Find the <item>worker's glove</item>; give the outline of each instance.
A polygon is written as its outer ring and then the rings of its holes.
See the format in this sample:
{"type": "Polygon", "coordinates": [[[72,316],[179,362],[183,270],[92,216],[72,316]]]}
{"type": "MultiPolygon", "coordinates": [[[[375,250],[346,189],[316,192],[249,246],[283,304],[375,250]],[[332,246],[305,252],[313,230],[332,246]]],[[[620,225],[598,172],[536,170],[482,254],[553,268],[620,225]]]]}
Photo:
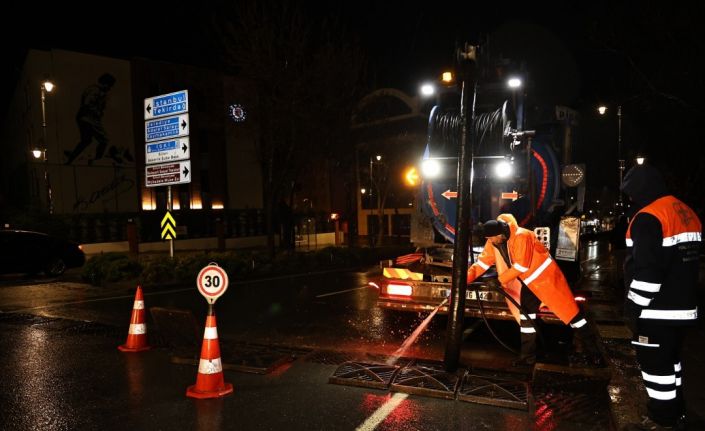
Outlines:
{"type": "Polygon", "coordinates": [[[490,289],[498,290],[502,287],[500,282],[495,278],[490,278],[486,280],[485,281],[486,286],[490,289]]]}

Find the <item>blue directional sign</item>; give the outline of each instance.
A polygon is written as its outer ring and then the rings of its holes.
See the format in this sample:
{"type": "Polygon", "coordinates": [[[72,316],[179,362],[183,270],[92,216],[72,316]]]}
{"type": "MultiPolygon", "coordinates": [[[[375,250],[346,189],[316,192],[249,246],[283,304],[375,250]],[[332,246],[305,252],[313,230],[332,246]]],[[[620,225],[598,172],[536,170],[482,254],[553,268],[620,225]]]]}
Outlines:
{"type": "Polygon", "coordinates": [[[182,115],[151,120],[145,122],[145,138],[146,142],[161,140],[185,136],[189,135],[189,114],[180,114],[182,115]]]}
{"type": "Polygon", "coordinates": [[[186,160],[190,158],[190,146],[189,137],[183,137],[162,141],[158,141],[151,143],[147,143],[145,149],[145,163],[148,165],[158,163],[170,162],[182,160],[186,160]]]}
{"type": "Polygon", "coordinates": [[[189,110],[188,105],[188,90],[183,90],[177,92],[156,96],[144,99],[144,119],[147,120],[154,118],[186,113],[189,110]]]}

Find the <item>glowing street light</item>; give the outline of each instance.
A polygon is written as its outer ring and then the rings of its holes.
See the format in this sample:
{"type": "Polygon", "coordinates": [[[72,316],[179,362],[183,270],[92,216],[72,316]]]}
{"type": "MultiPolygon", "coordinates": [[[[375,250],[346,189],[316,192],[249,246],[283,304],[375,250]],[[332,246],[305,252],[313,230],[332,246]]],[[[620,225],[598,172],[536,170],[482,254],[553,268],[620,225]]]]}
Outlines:
{"type": "Polygon", "coordinates": [[[522,80],[518,77],[512,77],[507,80],[507,84],[510,88],[514,89],[518,88],[522,86],[522,80]]]}
{"type": "Polygon", "coordinates": [[[420,91],[421,91],[421,95],[425,97],[429,97],[435,94],[435,89],[434,85],[429,83],[426,83],[421,86],[420,91]]]}
{"type": "Polygon", "coordinates": [[[499,178],[507,178],[511,175],[513,170],[511,165],[508,161],[504,160],[497,163],[494,167],[495,175],[499,178]]]}
{"type": "Polygon", "coordinates": [[[640,155],[636,157],[636,161],[638,165],[643,165],[645,161],[645,157],[640,155]]]}

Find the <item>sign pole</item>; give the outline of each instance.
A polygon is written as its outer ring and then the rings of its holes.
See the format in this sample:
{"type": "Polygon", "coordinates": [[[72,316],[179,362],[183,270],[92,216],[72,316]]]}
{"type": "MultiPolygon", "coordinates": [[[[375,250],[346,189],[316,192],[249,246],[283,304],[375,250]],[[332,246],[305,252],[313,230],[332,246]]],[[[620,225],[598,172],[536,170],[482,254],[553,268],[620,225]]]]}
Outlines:
{"type": "MultiPolygon", "coordinates": [[[[167,202],[169,214],[170,212],[171,214],[173,201],[172,200],[172,187],[170,184],[167,189],[168,193],[168,197],[167,202]]],[[[170,258],[173,259],[174,255],[174,240],[173,236],[169,239],[170,245],[170,258]]]]}

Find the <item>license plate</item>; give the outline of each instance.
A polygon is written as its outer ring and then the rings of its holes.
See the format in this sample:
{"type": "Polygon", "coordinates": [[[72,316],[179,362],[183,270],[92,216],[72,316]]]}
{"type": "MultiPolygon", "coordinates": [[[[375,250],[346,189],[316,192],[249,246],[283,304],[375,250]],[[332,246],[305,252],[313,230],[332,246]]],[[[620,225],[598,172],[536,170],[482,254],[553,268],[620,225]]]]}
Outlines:
{"type": "MultiPolygon", "coordinates": [[[[466,300],[476,300],[476,291],[471,289],[466,289],[466,300]]],[[[486,291],[478,291],[480,300],[485,301],[490,301],[490,292],[486,291]]],[[[449,289],[440,289],[440,296],[445,297],[449,296],[449,289]]]]}

